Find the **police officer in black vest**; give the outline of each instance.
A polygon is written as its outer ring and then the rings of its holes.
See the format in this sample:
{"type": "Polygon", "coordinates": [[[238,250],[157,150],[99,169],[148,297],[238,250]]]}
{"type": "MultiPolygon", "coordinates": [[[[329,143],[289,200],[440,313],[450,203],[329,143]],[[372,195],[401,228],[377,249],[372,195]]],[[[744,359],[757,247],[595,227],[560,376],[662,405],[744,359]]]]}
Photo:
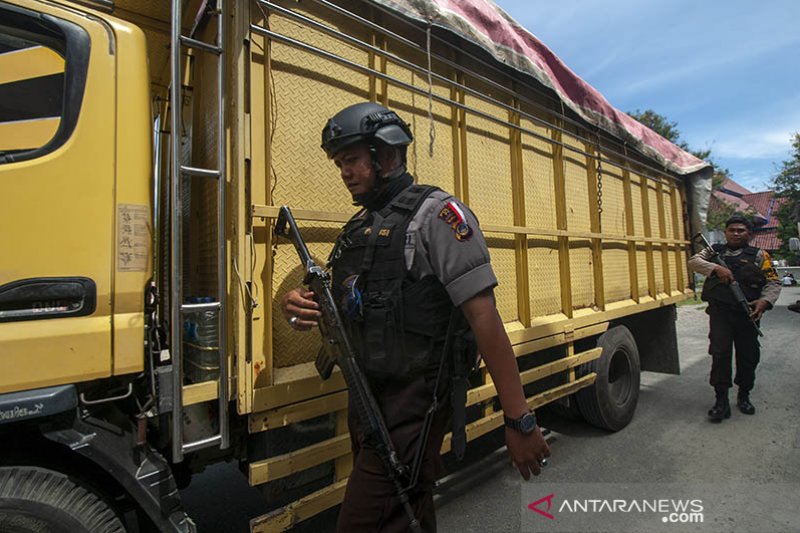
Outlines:
{"type": "MultiPolygon", "coordinates": [[[[493,289],[497,284],[485,241],[473,213],[454,197],[434,187],[415,185],[406,168],[406,148],[412,141],[411,131],[395,112],[368,101],[345,108],[328,121],[322,132],[322,148],[339,169],[342,179],[359,211],[345,226],[328,259],[333,271],[334,294],[358,354],[358,362],[369,380],[400,459],[410,466],[420,445],[424,450],[419,484],[410,497],[415,515],[427,533],[436,531],[432,492],[440,465],[439,453],[450,417],[454,367],[450,360],[441,363],[445,340],[467,324],[495,384],[506,421],[506,440],[512,461],[525,479],[540,473],[543,459],[551,454],[523,393],[515,356],[495,304],[493,289]],[[423,421],[436,393],[440,406],[434,417],[427,442],[421,442],[423,421]]],[[[336,527],[341,532],[408,531],[409,523],[374,446],[360,435],[357,419],[351,405],[349,421],[354,462],[336,527]]],[[[300,331],[314,328],[320,315],[313,293],[298,288],[282,297],[282,311],[292,327],[300,331]]],[[[453,417],[463,410],[463,391],[453,396],[453,417]]],[[[463,444],[463,424],[460,438],[454,422],[453,449],[463,444]]]]}
{"type": "Polygon", "coordinates": [[[756,412],[749,396],[754,384],[756,367],[760,358],[760,349],[757,330],[751,326],[750,318],[758,323],[765,311],[772,308],[780,293],[781,287],[768,253],[764,250],[749,245],[752,228],[750,222],[740,214],[727,219],[725,232],[726,244],[714,244],[713,248],[730,268],[711,260],[708,251],[704,250],[690,258],[688,265],[691,270],[707,276],[701,298],[709,304],[706,312],[710,315],[710,341],[709,352],[712,357],[710,384],[715,390],[717,400],[708,413],[710,420],[717,422],[730,417],[731,412],[727,391],[731,387],[732,353],[735,345],[736,373],[734,382],[738,387],[737,406],[742,413],[751,415],[756,412]],[[734,297],[729,285],[734,279],[738,282],[752,309],[748,316],[734,297]]]}

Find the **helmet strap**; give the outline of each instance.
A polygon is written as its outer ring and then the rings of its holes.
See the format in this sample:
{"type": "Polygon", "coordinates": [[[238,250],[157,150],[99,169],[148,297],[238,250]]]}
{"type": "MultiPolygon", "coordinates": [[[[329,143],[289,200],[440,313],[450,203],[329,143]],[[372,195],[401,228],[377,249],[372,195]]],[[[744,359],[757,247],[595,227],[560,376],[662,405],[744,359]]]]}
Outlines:
{"type": "Polygon", "coordinates": [[[369,143],[368,148],[371,156],[373,169],[375,173],[375,181],[371,190],[363,194],[353,195],[353,201],[354,205],[370,208],[379,203],[387,193],[391,193],[388,189],[395,179],[406,174],[406,166],[404,163],[400,165],[387,174],[383,175],[383,167],[378,158],[378,151],[375,143],[369,143]]]}
{"type": "Polygon", "coordinates": [[[376,145],[371,142],[367,145],[371,156],[373,170],[374,170],[376,178],[376,187],[379,182],[383,181],[382,171],[383,169],[378,157],[378,153],[376,145]]]}

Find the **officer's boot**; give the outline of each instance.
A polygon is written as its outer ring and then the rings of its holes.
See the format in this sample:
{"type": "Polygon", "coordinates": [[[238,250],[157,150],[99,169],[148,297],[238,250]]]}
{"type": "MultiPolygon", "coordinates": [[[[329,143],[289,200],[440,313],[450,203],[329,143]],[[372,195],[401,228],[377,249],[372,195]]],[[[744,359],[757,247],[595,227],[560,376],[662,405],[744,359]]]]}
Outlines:
{"type": "Polygon", "coordinates": [[[737,400],[737,405],[740,411],[745,414],[749,415],[753,415],[755,412],[755,408],[750,401],[749,396],[749,391],[743,391],[740,389],[738,393],[737,400]]]}
{"type": "Polygon", "coordinates": [[[730,418],[731,414],[730,404],[729,404],[727,388],[723,390],[716,390],[716,401],[713,407],[708,412],[708,416],[712,422],[720,422],[726,418],[730,418]]]}

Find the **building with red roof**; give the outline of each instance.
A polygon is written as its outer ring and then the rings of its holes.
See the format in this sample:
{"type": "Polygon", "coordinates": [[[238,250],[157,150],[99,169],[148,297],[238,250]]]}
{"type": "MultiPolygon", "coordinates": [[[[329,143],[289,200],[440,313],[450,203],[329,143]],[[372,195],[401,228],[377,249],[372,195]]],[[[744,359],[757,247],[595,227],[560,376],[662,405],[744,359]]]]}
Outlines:
{"type": "Polygon", "coordinates": [[[773,252],[781,247],[783,243],[777,234],[779,223],[777,216],[777,211],[788,199],[776,197],[773,191],[752,192],[727,177],[721,187],[713,191],[709,210],[718,209],[724,205],[731,205],[738,211],[752,216],[754,224],[753,235],[750,244],[768,251],[773,252]]]}

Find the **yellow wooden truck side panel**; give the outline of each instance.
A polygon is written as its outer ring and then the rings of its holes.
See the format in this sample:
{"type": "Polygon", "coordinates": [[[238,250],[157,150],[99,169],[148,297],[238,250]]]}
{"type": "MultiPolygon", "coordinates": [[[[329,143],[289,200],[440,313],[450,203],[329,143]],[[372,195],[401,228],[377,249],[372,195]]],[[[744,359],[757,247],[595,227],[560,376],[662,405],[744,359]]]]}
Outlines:
{"type": "MultiPolygon", "coordinates": [[[[272,252],[257,250],[255,283],[271,297],[271,324],[259,319],[253,323],[252,351],[257,389],[280,385],[306,373],[290,369],[312,362],[319,342],[316,336],[298,335],[290,330],[279,312],[277,299],[289,288],[299,285],[301,270],[291,246],[275,244],[268,235],[276,207],[284,203],[310,215],[300,223],[315,259],[323,263],[340,224],[322,220],[345,220],[354,211],[333,167],[319,148],[319,129],[327,118],[346,105],[370,98],[394,107],[410,124],[416,140],[409,152],[409,167],[419,182],[435,184],[461,196],[478,215],[490,246],[493,266],[500,283],[496,291],[498,308],[510,333],[541,325],[572,327],[565,319],[574,316],[599,323],[607,320],[603,310],[638,312],[637,304],[685,294],[688,279],[676,272],[678,260],[685,251],[682,203],[670,200],[682,185],[673,177],[634,166],[600,164],[589,153],[615,158],[597,139],[596,133],[557,121],[558,108],[551,114],[514,100],[511,96],[434,62],[435,72],[490,96],[480,97],[436,79],[431,88],[434,95],[463,103],[465,109],[433,99],[430,118],[427,79],[407,66],[277,14],[270,15],[269,30],[329,52],[366,69],[374,69],[374,75],[289,44],[254,34],[251,116],[254,221],[254,234],[265,235],[272,252]],[[539,118],[518,117],[500,103],[539,118]],[[515,119],[521,128],[517,141],[511,124],[515,119]],[[382,80],[383,73],[397,80],[382,80]]],[[[291,4],[292,10],[424,67],[425,55],[313,4],[291,4]]],[[[549,103],[524,86],[518,89],[526,98],[549,103]]],[[[489,78],[497,75],[479,65],[471,68],[489,78]]],[[[252,16],[263,27],[260,13],[252,16]]],[[[525,337],[536,337],[532,329],[525,337]]]]}

